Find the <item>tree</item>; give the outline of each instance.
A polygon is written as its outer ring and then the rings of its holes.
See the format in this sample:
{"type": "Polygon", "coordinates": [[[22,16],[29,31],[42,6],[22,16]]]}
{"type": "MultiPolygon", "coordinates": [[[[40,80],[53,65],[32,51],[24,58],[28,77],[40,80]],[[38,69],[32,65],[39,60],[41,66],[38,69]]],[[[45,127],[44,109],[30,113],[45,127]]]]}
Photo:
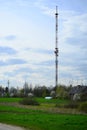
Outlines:
{"type": "Polygon", "coordinates": [[[18,96],[17,93],[17,89],[13,87],[11,87],[9,91],[10,96],[13,97],[17,97],[18,96]]]}
{"type": "Polygon", "coordinates": [[[28,87],[28,83],[26,82],[25,82],[23,87],[24,89],[24,95],[27,96],[28,96],[29,91],[28,87]]]}
{"type": "Polygon", "coordinates": [[[0,96],[3,97],[4,95],[4,89],[1,85],[0,87],[0,96]]]}
{"type": "Polygon", "coordinates": [[[52,98],[56,98],[56,92],[55,91],[51,91],[50,95],[52,98]]]}
{"type": "Polygon", "coordinates": [[[62,85],[61,85],[57,87],[57,92],[56,90],[57,96],[57,97],[65,99],[65,98],[69,98],[69,96],[66,86],[62,85]]]}

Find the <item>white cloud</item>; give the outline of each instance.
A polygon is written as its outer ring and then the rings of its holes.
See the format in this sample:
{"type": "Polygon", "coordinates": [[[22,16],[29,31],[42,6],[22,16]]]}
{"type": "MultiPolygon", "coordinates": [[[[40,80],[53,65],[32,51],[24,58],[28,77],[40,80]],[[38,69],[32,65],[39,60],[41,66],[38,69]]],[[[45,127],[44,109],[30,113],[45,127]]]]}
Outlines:
{"type": "MultiPolygon", "coordinates": [[[[55,57],[54,52],[50,53],[47,53],[47,50],[51,50],[51,51],[55,49],[55,18],[54,13],[55,15],[55,9],[48,3],[48,6],[45,2],[47,1],[42,0],[32,1],[32,2],[25,0],[26,1],[20,0],[16,1],[12,2],[13,1],[9,1],[2,7],[6,7],[6,5],[10,6],[11,8],[0,9],[0,18],[1,16],[0,25],[0,46],[4,47],[8,47],[12,48],[18,52],[13,55],[0,55],[0,57],[1,61],[5,62],[7,61],[11,61],[11,59],[19,59],[28,61],[24,64],[19,65],[15,65],[1,66],[1,79],[3,79],[5,76],[5,80],[11,79],[10,80],[15,83],[17,80],[17,84],[21,84],[26,80],[35,84],[54,84],[55,80],[55,57]],[[5,39],[9,36],[13,36],[11,35],[15,36],[15,39],[11,40],[5,39]],[[27,7],[31,7],[29,9],[29,11],[27,7]],[[48,16],[52,16],[53,17],[48,17],[48,16]],[[40,51],[41,48],[41,53],[40,51]],[[27,70],[28,72],[25,71],[27,70]]],[[[86,70],[87,60],[86,56],[87,48],[87,44],[86,46],[87,40],[86,36],[87,34],[87,14],[85,13],[80,13],[75,11],[65,10],[59,10],[58,28],[59,60],[59,82],[68,84],[73,78],[76,82],[77,78],[81,83],[81,78],[85,80],[87,75],[86,74],[86,70]]]]}
{"type": "Polygon", "coordinates": [[[71,78],[73,78],[75,80],[79,80],[78,83],[81,83],[81,79],[86,79],[85,75],[86,71],[86,68],[83,68],[85,67],[83,66],[87,64],[86,52],[87,44],[86,46],[87,40],[86,36],[87,32],[87,14],[81,14],[77,12],[75,12],[75,11],[71,13],[71,11],[69,12],[68,10],[68,16],[66,11],[63,16],[63,12],[62,15],[62,17],[60,15],[60,18],[59,23],[60,21],[62,22],[58,24],[60,25],[58,26],[62,26],[59,31],[59,43],[60,55],[59,59],[61,64],[59,65],[61,66],[60,68],[59,72],[60,70],[60,75],[61,79],[60,80],[63,78],[64,80],[64,78],[61,73],[67,74],[67,78],[69,82],[70,78],[71,78]],[[84,62],[83,64],[82,62],[82,58],[84,62]],[[61,21],[61,17],[63,20],[64,21],[61,21]],[[69,78],[69,74],[71,74],[71,75],[69,78]],[[65,69],[63,70],[61,70],[61,69],[62,66],[62,69],[65,69]],[[70,67],[71,69],[68,68],[70,67]],[[85,69],[85,71],[83,70],[85,69]]]}
{"type": "MultiPolygon", "coordinates": [[[[53,17],[55,13],[55,10],[54,9],[49,7],[46,5],[45,6],[45,1],[43,0],[36,0],[34,3],[35,6],[42,10],[42,13],[53,17]]],[[[54,4],[54,3],[53,2],[53,4],[54,4]]]]}

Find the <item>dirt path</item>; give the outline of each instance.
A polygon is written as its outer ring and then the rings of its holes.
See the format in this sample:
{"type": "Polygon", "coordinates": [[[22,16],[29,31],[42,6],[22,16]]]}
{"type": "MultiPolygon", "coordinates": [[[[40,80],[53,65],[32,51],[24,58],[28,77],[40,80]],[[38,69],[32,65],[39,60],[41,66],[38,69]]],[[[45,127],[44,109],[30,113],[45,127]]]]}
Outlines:
{"type": "Polygon", "coordinates": [[[25,130],[23,128],[15,126],[8,125],[0,123],[0,130],[25,130]]]}

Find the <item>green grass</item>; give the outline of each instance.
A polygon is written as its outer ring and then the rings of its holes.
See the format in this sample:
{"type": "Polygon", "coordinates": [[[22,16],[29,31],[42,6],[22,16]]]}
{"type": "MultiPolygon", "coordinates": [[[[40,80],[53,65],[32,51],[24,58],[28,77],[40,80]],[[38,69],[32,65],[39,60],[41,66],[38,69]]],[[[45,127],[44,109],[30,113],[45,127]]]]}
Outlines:
{"type": "MultiPolygon", "coordinates": [[[[61,104],[62,103],[66,103],[70,101],[66,100],[62,99],[63,100],[59,99],[51,99],[51,100],[43,98],[36,98],[36,100],[40,103],[49,103],[47,104],[51,103],[55,103],[53,104],[57,103],[61,104]]],[[[23,98],[0,98],[0,102],[18,102],[23,98]]]]}
{"type": "MultiPolygon", "coordinates": [[[[11,124],[24,127],[24,128],[34,130],[87,130],[87,115],[80,115],[64,114],[52,113],[43,109],[43,111],[39,109],[40,108],[39,107],[43,107],[43,105],[38,107],[38,109],[33,110],[31,107],[27,107],[27,108],[19,106],[12,106],[11,103],[16,102],[18,102],[22,99],[18,98],[0,98],[0,102],[10,102],[10,104],[6,105],[8,104],[0,104],[0,122],[4,123],[11,124]]],[[[64,103],[68,101],[60,100],[56,100],[54,99],[50,100],[46,100],[42,98],[38,99],[37,99],[40,103],[44,104],[46,106],[44,107],[48,107],[50,105],[60,102],[58,103],[64,103]]],[[[35,106],[34,107],[35,109],[35,106]]]]}
{"type": "Polygon", "coordinates": [[[66,103],[70,101],[66,100],[62,99],[63,100],[59,99],[51,99],[51,100],[43,98],[37,98],[37,101],[41,103],[57,103],[61,104],[62,103],[66,103]]]}
{"type": "Polygon", "coordinates": [[[21,108],[21,109],[17,107],[7,106],[5,106],[1,105],[0,108],[0,122],[5,123],[16,125],[17,125],[27,128],[31,128],[33,130],[62,130],[66,129],[69,130],[80,130],[84,129],[82,130],[87,130],[87,116],[85,115],[77,115],[61,114],[55,114],[39,111],[41,110],[36,111],[38,110],[32,110],[24,108],[21,108]]]}
{"type": "Polygon", "coordinates": [[[0,98],[0,102],[19,102],[21,99],[22,98],[0,98]]]}

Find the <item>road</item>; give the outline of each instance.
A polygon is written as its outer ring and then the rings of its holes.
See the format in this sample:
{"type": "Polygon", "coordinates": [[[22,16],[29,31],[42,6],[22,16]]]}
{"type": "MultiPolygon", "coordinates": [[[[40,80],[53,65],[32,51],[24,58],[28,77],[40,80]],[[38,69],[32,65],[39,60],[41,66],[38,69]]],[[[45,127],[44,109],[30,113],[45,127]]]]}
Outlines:
{"type": "Polygon", "coordinates": [[[4,124],[0,123],[0,130],[25,130],[23,128],[14,126],[4,124]]]}

